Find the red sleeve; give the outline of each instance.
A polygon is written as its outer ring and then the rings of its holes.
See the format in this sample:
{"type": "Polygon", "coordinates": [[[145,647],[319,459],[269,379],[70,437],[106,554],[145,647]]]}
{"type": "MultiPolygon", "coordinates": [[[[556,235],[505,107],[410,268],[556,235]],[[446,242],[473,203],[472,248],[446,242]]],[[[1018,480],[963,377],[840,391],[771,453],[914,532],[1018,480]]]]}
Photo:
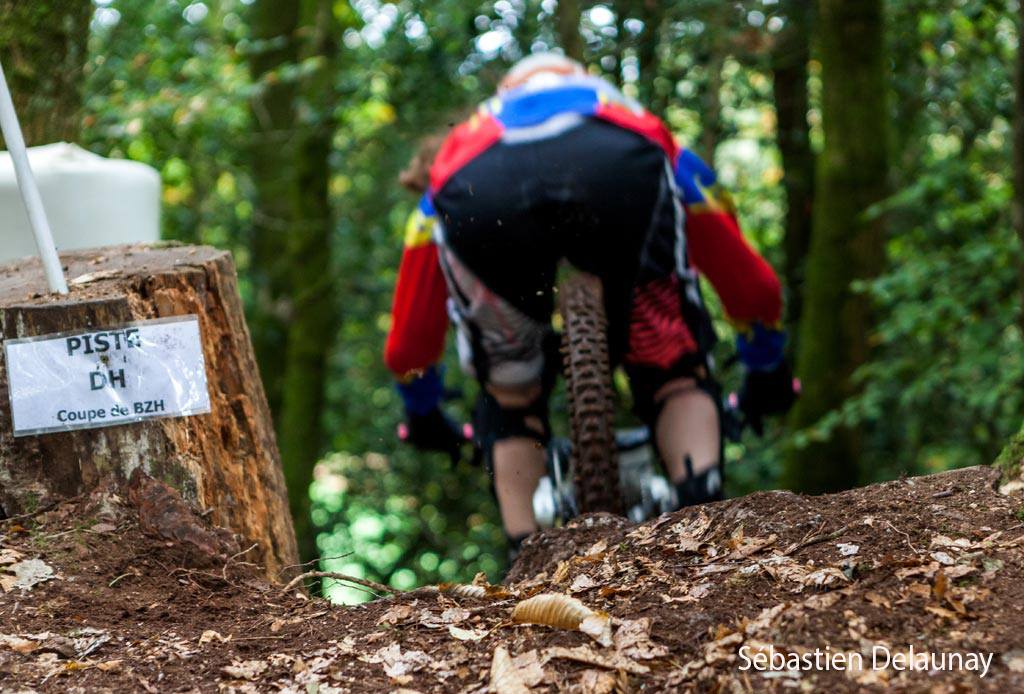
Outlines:
{"type": "Polygon", "coordinates": [[[687,208],[686,233],[690,259],[699,272],[706,276],[719,296],[729,319],[743,323],[759,322],[767,326],[775,326],[781,318],[782,304],[781,284],[771,266],[745,240],[734,217],[723,210],[700,204],[687,208]]]}
{"type": "Polygon", "coordinates": [[[417,211],[410,220],[392,306],[392,325],[386,341],[384,359],[386,366],[400,379],[435,364],[443,352],[448,322],[446,309],[447,287],[438,261],[438,249],[430,238],[432,219],[417,211]]]}

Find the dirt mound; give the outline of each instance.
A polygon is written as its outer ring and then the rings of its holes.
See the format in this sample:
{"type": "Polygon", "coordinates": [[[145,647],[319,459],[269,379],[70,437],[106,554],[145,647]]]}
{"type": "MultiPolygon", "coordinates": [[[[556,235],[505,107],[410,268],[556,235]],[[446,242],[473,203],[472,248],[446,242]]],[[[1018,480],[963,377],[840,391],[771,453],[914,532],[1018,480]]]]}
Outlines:
{"type": "Polygon", "coordinates": [[[0,520],[0,691],[389,691],[454,692],[571,690],[583,692],[763,689],[860,690],[867,688],[1020,690],[1024,685],[1024,562],[1021,500],[996,491],[996,472],[976,468],[812,498],[783,493],[763,493],[673,514],[636,527],[609,516],[591,516],[530,539],[506,586],[441,586],[388,597],[356,608],[335,607],[267,583],[242,551],[196,559],[196,546],[141,530],[138,509],[114,493],[98,494],[29,518],[0,520]],[[787,663],[775,671],[740,669],[770,649],[787,663]],[[838,669],[837,662],[855,664],[859,655],[863,670],[838,669]],[[558,623],[556,627],[523,624],[532,620],[558,623]]]}

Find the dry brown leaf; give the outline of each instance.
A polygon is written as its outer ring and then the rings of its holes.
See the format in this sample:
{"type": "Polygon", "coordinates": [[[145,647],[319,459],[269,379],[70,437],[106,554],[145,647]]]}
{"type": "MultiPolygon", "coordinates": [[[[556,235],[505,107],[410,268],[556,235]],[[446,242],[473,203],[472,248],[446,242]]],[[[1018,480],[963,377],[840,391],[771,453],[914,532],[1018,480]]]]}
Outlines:
{"type": "Polygon", "coordinates": [[[437,586],[438,591],[459,597],[468,598],[501,600],[513,596],[504,586],[486,584],[486,585],[473,584],[469,585],[464,584],[442,583],[437,586]]]}
{"type": "Polygon", "coordinates": [[[613,640],[616,651],[625,656],[635,659],[645,660],[666,657],[670,650],[662,645],[655,644],[650,637],[651,622],[648,617],[636,620],[617,620],[619,627],[616,631],[613,640]]]}
{"type": "Polygon", "coordinates": [[[490,674],[489,691],[495,694],[528,694],[529,688],[520,672],[515,666],[505,646],[498,646],[493,653],[490,674]]]}
{"type": "Polygon", "coordinates": [[[12,548],[0,548],[0,566],[5,566],[19,562],[24,556],[23,554],[12,548]]]}
{"type": "Polygon", "coordinates": [[[930,599],[932,594],[932,588],[927,584],[920,582],[915,582],[906,586],[905,591],[908,594],[926,599],[930,599]]]}
{"type": "Polygon", "coordinates": [[[378,625],[384,624],[391,625],[395,625],[410,618],[412,614],[412,607],[408,605],[394,605],[387,610],[380,618],[377,622],[378,625]]]}
{"type": "Polygon", "coordinates": [[[925,606],[925,610],[938,616],[949,619],[957,619],[958,617],[957,613],[953,611],[940,607],[932,605],[925,606]]]}
{"type": "Polygon", "coordinates": [[[13,635],[0,634],[0,647],[5,647],[21,654],[27,654],[37,649],[41,645],[39,641],[28,639],[13,635]]]}
{"type": "Polygon", "coordinates": [[[929,563],[900,569],[896,571],[896,575],[897,579],[903,580],[910,577],[919,576],[930,578],[941,568],[938,562],[933,561],[929,563]]]}
{"type": "Polygon", "coordinates": [[[611,626],[609,617],[606,613],[593,611],[577,599],[563,594],[545,593],[519,602],[512,611],[513,622],[536,624],[566,629],[578,630],[589,635],[603,645],[611,645],[611,626]]]}
{"type": "Polygon", "coordinates": [[[231,635],[226,637],[213,630],[204,630],[198,641],[199,645],[204,645],[213,641],[217,641],[222,643],[226,643],[232,639],[231,635]]]}
{"type": "Polygon", "coordinates": [[[121,659],[117,659],[99,663],[94,666],[99,670],[105,672],[115,672],[120,670],[123,662],[121,659]]]}
{"type": "Polygon", "coordinates": [[[462,641],[476,641],[482,639],[487,635],[487,631],[464,629],[453,625],[449,625],[448,630],[451,636],[456,639],[462,641]]]}
{"type": "Polygon", "coordinates": [[[587,574],[581,574],[576,576],[570,585],[569,590],[572,593],[577,593],[586,591],[598,586],[598,583],[587,574]]]}
{"type": "Polygon", "coordinates": [[[567,580],[572,564],[570,561],[561,561],[560,560],[550,582],[554,585],[560,584],[567,580]]]}
{"type": "Polygon", "coordinates": [[[632,674],[644,674],[650,671],[648,667],[635,662],[624,656],[613,653],[599,653],[587,646],[578,646],[574,648],[558,647],[552,647],[545,650],[542,656],[545,662],[552,659],[566,659],[593,665],[612,670],[623,670],[632,674]]]}
{"type": "Polygon", "coordinates": [[[864,595],[864,599],[869,603],[887,609],[891,609],[892,606],[890,601],[879,593],[873,591],[869,591],[864,595]]]}
{"type": "Polygon", "coordinates": [[[934,583],[932,587],[932,595],[940,602],[945,598],[949,587],[949,581],[945,573],[940,570],[936,575],[934,583]]]}
{"type": "Polygon", "coordinates": [[[582,694],[614,694],[619,685],[619,681],[616,675],[606,671],[596,670],[586,670],[582,674],[578,683],[578,691],[582,694]]]}
{"type": "Polygon", "coordinates": [[[775,543],[777,539],[777,535],[773,534],[763,538],[755,537],[740,537],[734,541],[729,542],[733,551],[725,558],[728,560],[734,560],[746,558],[758,552],[775,543]]]}
{"type": "Polygon", "coordinates": [[[256,680],[268,669],[268,665],[265,661],[259,660],[254,660],[242,661],[234,660],[232,665],[221,668],[222,672],[235,679],[256,680]]]}

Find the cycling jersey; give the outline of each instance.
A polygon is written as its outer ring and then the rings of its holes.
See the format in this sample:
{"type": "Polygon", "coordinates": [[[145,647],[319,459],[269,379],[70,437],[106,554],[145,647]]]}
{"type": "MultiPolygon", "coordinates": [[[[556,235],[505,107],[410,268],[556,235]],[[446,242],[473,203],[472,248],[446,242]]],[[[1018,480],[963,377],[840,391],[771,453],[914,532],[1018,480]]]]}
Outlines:
{"type": "Polygon", "coordinates": [[[728,317],[741,326],[775,326],[781,317],[781,287],[772,269],[743,238],[729,197],[719,189],[714,172],[690,151],[678,148],[665,124],[603,80],[590,77],[566,77],[540,88],[522,87],[489,100],[447,137],[431,168],[431,186],[408,223],[385,353],[386,364],[401,382],[410,382],[438,361],[443,350],[449,314],[465,329],[462,341],[505,341],[504,356],[487,347],[493,361],[506,360],[508,374],[528,375],[550,310],[551,260],[563,256],[605,280],[610,323],[622,331],[620,357],[626,362],[667,371],[682,359],[702,359],[713,340],[695,273],[705,274],[720,297],[728,317]],[[484,298],[494,298],[485,312],[478,310],[484,298]],[[507,356],[512,351],[520,356],[514,365],[507,356]],[[623,286],[609,292],[608,282],[623,286]]]}

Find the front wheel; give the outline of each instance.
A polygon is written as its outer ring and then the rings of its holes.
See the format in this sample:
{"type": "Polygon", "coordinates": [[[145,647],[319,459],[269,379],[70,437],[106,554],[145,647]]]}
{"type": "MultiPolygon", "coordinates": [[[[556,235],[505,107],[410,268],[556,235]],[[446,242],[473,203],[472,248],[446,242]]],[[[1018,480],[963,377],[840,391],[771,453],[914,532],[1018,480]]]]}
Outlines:
{"type": "Polygon", "coordinates": [[[582,513],[601,511],[622,514],[618,460],[613,423],[614,399],[607,335],[607,320],[604,309],[601,281],[595,277],[580,273],[569,278],[561,289],[561,309],[564,322],[563,353],[569,414],[572,436],[572,461],[579,508],[582,513]]]}

